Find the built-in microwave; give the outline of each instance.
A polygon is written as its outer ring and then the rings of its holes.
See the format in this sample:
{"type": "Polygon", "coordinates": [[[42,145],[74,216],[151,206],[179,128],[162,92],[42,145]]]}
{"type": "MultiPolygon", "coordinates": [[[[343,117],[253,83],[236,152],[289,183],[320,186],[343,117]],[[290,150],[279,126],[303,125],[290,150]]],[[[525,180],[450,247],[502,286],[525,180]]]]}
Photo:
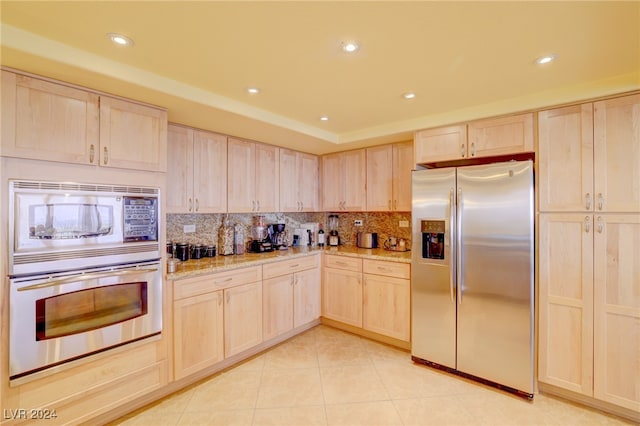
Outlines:
{"type": "Polygon", "coordinates": [[[160,257],[159,242],[159,216],[160,196],[158,188],[57,182],[46,182],[11,180],[9,184],[10,202],[9,220],[10,228],[10,275],[30,274],[149,260],[160,257]]]}

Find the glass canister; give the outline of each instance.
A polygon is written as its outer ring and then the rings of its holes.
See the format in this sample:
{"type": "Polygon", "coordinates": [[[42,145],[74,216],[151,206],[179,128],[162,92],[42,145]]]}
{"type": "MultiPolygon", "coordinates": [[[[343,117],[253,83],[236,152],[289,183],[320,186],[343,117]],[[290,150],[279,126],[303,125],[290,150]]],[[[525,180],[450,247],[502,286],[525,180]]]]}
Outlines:
{"type": "Polygon", "coordinates": [[[236,224],[234,230],[234,250],[235,254],[244,254],[245,249],[245,245],[244,230],[240,224],[236,224]]]}
{"type": "Polygon", "coordinates": [[[219,242],[218,246],[219,250],[219,254],[225,256],[234,254],[234,228],[231,224],[228,216],[223,219],[223,223],[219,229],[219,242]]]}

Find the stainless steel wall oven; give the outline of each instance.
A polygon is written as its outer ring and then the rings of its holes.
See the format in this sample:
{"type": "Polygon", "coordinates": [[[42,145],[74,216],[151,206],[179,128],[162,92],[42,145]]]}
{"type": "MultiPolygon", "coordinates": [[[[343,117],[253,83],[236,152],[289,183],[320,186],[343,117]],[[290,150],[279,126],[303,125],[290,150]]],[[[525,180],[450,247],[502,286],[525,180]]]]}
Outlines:
{"type": "Polygon", "coordinates": [[[108,349],[160,334],[162,327],[162,270],[159,245],[160,194],[158,188],[30,181],[10,181],[9,232],[10,376],[13,380],[108,349]]]}

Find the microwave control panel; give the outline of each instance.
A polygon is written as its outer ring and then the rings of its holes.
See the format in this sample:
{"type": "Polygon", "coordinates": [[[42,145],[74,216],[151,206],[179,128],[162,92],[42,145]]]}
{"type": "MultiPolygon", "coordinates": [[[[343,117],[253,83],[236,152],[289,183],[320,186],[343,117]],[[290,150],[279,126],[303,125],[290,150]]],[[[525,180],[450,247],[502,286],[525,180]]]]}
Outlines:
{"type": "Polygon", "coordinates": [[[124,233],[123,238],[124,242],[147,241],[158,241],[158,197],[147,197],[125,196],[123,201],[124,227],[124,233]]]}

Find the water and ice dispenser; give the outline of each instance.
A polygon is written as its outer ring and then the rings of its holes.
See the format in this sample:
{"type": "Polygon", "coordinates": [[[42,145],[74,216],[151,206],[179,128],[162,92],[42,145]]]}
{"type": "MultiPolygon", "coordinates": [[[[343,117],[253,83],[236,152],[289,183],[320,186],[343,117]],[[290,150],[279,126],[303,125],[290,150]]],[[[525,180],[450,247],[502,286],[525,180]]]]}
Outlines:
{"type": "Polygon", "coordinates": [[[421,220],[422,259],[432,259],[445,260],[445,220],[421,220]]]}

